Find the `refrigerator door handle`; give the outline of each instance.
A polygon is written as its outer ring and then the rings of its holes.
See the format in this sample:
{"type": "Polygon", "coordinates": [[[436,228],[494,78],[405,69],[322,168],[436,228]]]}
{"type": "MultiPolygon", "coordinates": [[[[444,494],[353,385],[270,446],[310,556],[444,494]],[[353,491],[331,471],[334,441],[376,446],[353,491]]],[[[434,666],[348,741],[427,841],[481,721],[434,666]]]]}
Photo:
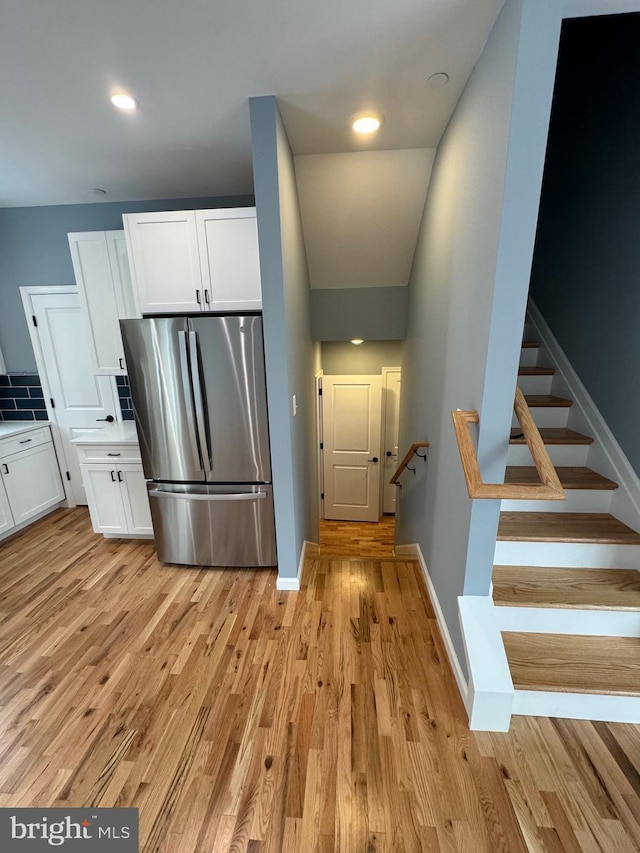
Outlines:
{"type": "Polygon", "coordinates": [[[267,498],[267,493],[263,491],[252,493],[222,494],[194,494],[170,492],[155,488],[149,490],[149,496],[192,501],[242,501],[263,500],[267,498]]]}
{"type": "Polygon", "coordinates": [[[205,426],[206,424],[199,369],[199,362],[197,342],[197,333],[191,329],[188,333],[189,339],[189,347],[191,379],[191,384],[195,409],[196,422],[201,451],[201,456],[205,473],[211,474],[211,468],[210,453],[208,445],[205,426]]]}
{"type": "Polygon", "coordinates": [[[178,331],[179,350],[180,360],[180,368],[186,407],[186,419],[191,447],[196,461],[201,470],[203,467],[201,456],[198,447],[193,413],[194,409],[194,405],[193,390],[190,379],[186,332],[184,331],[178,331]]]}

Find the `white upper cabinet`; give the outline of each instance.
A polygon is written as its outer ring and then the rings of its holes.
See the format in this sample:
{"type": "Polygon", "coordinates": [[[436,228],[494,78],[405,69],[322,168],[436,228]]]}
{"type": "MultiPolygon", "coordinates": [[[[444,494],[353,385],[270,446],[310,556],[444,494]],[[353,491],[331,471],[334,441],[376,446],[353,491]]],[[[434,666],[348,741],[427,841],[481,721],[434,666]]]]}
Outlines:
{"type": "Polygon", "coordinates": [[[262,304],[261,295],[255,208],[223,209],[123,215],[134,290],[139,311],[144,314],[192,312],[202,311],[211,312],[259,310],[262,304]]]}
{"type": "Polygon", "coordinates": [[[227,311],[258,310],[262,307],[258,246],[257,225],[255,208],[237,208],[239,209],[195,210],[202,278],[205,298],[205,310],[227,311]]]}
{"type": "Polygon", "coordinates": [[[165,212],[123,214],[133,284],[140,313],[192,312],[200,310],[203,299],[196,227],[194,211],[173,211],[165,212]]]}
{"type": "Polygon", "coordinates": [[[123,349],[118,320],[138,316],[134,302],[123,230],[104,232],[76,232],[68,235],[73,266],[84,318],[87,324],[90,350],[94,375],[117,375],[126,373],[123,349]]]}

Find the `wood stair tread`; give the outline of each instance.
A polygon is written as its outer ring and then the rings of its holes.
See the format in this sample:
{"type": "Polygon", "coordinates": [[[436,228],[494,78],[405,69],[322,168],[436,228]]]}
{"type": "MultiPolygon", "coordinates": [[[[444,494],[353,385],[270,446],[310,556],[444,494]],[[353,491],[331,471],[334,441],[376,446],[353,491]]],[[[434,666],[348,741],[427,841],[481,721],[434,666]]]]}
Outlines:
{"type": "Polygon", "coordinates": [[[498,541],[514,541],[601,544],[619,544],[640,545],[640,534],[629,527],[608,513],[531,512],[501,512],[498,533],[498,541]]]}
{"type": "Polygon", "coordinates": [[[514,632],[503,632],[502,636],[514,686],[518,690],[542,691],[640,696],[640,638],[627,637],[584,636],[514,632]]]}
{"type": "Polygon", "coordinates": [[[505,566],[496,565],[493,569],[493,601],[498,606],[556,608],[600,610],[640,611],[640,574],[637,570],[621,569],[588,569],[555,567],[505,566]]]}
{"type": "Polygon", "coordinates": [[[528,366],[520,366],[518,373],[519,376],[553,376],[556,372],[555,368],[550,367],[528,366]]]}
{"type": "MultiPolygon", "coordinates": [[[[540,427],[539,431],[544,443],[550,445],[587,445],[593,443],[593,438],[582,434],[570,429],[553,427],[540,427]]],[[[510,439],[510,444],[521,445],[527,444],[524,436],[510,439]]],[[[521,430],[517,427],[511,430],[512,435],[520,436],[521,430]]]]}
{"type": "MultiPolygon", "coordinates": [[[[579,466],[561,466],[556,468],[556,472],[564,489],[573,490],[577,489],[590,490],[613,490],[618,488],[618,484],[587,467],[579,466]]],[[[505,474],[505,483],[529,484],[540,484],[540,479],[535,466],[507,466],[505,474]]]]}
{"type": "Polygon", "coordinates": [[[549,395],[533,394],[531,395],[525,395],[525,400],[530,408],[547,407],[557,408],[562,407],[569,407],[573,405],[573,401],[569,399],[554,395],[549,395]]]}

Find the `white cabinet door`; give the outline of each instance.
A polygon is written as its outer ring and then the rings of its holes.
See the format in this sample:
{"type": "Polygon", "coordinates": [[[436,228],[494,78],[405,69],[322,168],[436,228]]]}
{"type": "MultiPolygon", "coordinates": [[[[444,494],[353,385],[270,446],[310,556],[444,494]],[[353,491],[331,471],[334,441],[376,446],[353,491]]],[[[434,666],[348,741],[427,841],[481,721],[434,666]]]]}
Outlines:
{"type": "Polygon", "coordinates": [[[204,290],[204,311],[227,311],[258,310],[262,307],[256,212],[255,208],[235,208],[237,209],[195,210],[202,279],[204,290]]]}
{"type": "Polygon", "coordinates": [[[20,524],[60,502],[65,498],[56,458],[52,443],[48,443],[4,458],[0,464],[4,484],[15,523],[20,524]]]}
{"type": "MultiPolygon", "coordinates": [[[[75,277],[84,317],[88,330],[88,338],[94,374],[99,375],[121,375],[126,373],[123,348],[119,327],[119,308],[117,300],[109,248],[106,232],[81,232],[68,235],[75,277]]],[[[120,271],[116,270],[117,279],[120,280],[120,271]]],[[[122,284],[118,286],[122,292],[122,284]]]]}
{"type": "Polygon", "coordinates": [[[107,231],[105,233],[110,262],[113,285],[119,319],[134,319],[141,316],[135,302],[126,242],[124,231],[107,231]]]}
{"type": "Polygon", "coordinates": [[[195,211],[173,211],[167,212],[123,214],[132,280],[140,313],[167,313],[200,311],[203,298],[195,215],[195,211]]]}
{"type": "Polygon", "coordinates": [[[153,534],[153,530],[146,484],[142,466],[133,464],[134,465],[119,465],[117,474],[121,484],[128,524],[128,532],[134,534],[153,534]]]}
{"type": "Polygon", "coordinates": [[[117,467],[101,463],[88,463],[81,466],[83,479],[87,496],[92,525],[95,532],[115,534],[126,534],[128,527],[126,514],[120,484],[117,477],[117,467]]]}
{"type": "Polygon", "coordinates": [[[0,480],[0,535],[5,533],[10,530],[15,526],[9,503],[3,483],[0,480]]]}

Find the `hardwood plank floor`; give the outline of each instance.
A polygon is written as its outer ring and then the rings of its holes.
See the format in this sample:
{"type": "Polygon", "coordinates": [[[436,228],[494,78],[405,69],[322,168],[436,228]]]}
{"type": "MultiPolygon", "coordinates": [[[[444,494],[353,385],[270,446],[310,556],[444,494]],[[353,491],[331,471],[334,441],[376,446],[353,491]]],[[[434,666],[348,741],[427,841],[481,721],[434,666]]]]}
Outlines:
{"type": "Polygon", "coordinates": [[[383,516],[377,523],[336,521],[320,519],[320,550],[322,555],[359,556],[394,556],[395,516],[383,516]]]}
{"type": "Polygon", "coordinates": [[[307,562],[301,592],[277,592],[273,570],[215,570],[158,565],[151,542],[105,540],[91,532],[87,513],[83,510],[60,510],[0,546],[0,806],[131,806],[140,808],[141,851],[169,853],[333,853],[530,851],[595,850],[636,851],[640,849],[640,728],[627,725],[514,717],[510,734],[471,733],[417,564],[412,561],[315,557],[307,562]]]}

